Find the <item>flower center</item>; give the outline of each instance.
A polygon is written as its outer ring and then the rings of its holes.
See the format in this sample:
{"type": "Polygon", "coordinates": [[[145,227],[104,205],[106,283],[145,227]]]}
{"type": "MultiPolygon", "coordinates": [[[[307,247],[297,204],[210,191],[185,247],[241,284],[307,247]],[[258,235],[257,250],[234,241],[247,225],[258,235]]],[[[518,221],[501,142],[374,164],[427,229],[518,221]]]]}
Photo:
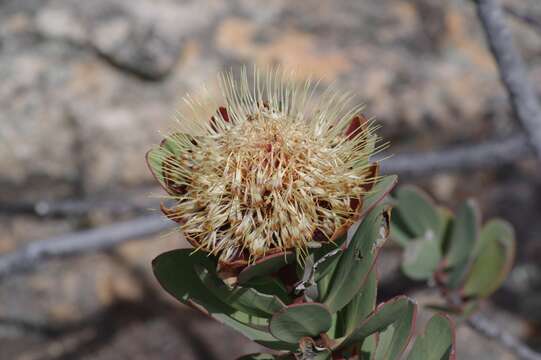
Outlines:
{"type": "Polygon", "coordinates": [[[324,239],[331,239],[336,230],[348,220],[356,209],[352,205],[352,200],[362,196],[366,169],[353,166],[352,161],[351,146],[341,146],[334,136],[321,135],[321,131],[312,123],[270,111],[263,111],[247,117],[245,121],[230,125],[224,130],[201,139],[186,160],[193,162],[186,193],[179,197],[178,211],[183,219],[183,228],[185,235],[194,238],[201,248],[213,253],[221,253],[224,260],[231,260],[245,251],[252,259],[260,257],[275,249],[306,248],[318,230],[324,239]]]}

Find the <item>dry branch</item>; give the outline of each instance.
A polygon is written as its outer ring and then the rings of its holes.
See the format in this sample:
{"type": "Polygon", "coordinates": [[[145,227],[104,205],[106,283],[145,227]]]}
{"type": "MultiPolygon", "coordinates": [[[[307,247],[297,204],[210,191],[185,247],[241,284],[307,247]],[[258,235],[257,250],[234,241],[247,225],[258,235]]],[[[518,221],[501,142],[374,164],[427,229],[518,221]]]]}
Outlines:
{"type": "Polygon", "coordinates": [[[530,143],[534,149],[539,160],[541,161],[541,106],[533,86],[529,79],[523,59],[513,42],[512,35],[505,23],[504,11],[499,0],[475,0],[477,13],[483,28],[490,49],[497,63],[500,76],[508,94],[514,113],[525,131],[530,143]]]}
{"type": "Polygon", "coordinates": [[[506,13],[512,16],[518,20],[519,20],[525,24],[528,25],[534,30],[540,34],[541,34],[541,20],[525,12],[517,10],[515,8],[508,6],[504,6],[504,9],[506,13]]]}
{"type": "Polygon", "coordinates": [[[486,318],[479,314],[473,314],[467,321],[468,325],[477,332],[489,339],[494,340],[501,344],[505,348],[517,356],[521,360],[541,360],[541,354],[537,353],[532,350],[518,339],[512,335],[506,332],[486,318]]]}
{"type": "Polygon", "coordinates": [[[27,215],[39,217],[62,217],[85,216],[94,211],[106,212],[109,214],[116,214],[139,213],[148,212],[149,209],[155,209],[159,208],[159,201],[140,201],[139,203],[121,198],[114,200],[82,199],[73,199],[49,201],[25,202],[0,203],[0,215],[10,216],[27,215]]]}
{"type": "Polygon", "coordinates": [[[172,227],[174,223],[160,215],[153,215],[141,217],[127,221],[94,229],[71,233],[39,241],[35,241],[17,250],[0,256],[0,279],[10,274],[29,270],[48,259],[58,257],[62,257],[98,251],[108,249],[116,246],[127,241],[152,235],[172,227]]]}
{"type": "Polygon", "coordinates": [[[497,167],[514,163],[519,159],[526,157],[531,153],[526,137],[522,135],[514,135],[502,140],[494,140],[484,143],[476,145],[469,145],[433,152],[408,154],[404,153],[385,160],[381,163],[383,172],[411,176],[419,176],[444,172],[464,170],[477,170],[497,167]]]}
{"type": "MultiPolygon", "coordinates": [[[[520,54],[514,45],[511,33],[505,23],[504,12],[500,0],[474,0],[478,16],[483,28],[490,49],[497,63],[500,77],[509,97],[513,111],[523,128],[531,145],[535,151],[537,157],[541,162],[541,106],[533,86],[529,80],[524,62],[520,54]]],[[[475,314],[468,319],[468,325],[479,333],[488,338],[495,340],[522,360],[541,360],[541,354],[536,353],[518,339],[500,328],[479,314],[475,314]]]]}

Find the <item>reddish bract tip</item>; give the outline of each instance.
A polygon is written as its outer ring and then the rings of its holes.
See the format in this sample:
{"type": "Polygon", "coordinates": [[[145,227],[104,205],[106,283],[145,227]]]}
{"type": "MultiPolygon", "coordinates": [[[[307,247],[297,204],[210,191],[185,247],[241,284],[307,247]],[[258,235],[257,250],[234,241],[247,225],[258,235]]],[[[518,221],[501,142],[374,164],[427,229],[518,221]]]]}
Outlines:
{"type": "Polygon", "coordinates": [[[350,124],[346,130],[345,135],[347,138],[349,140],[353,139],[359,132],[365,128],[368,121],[362,114],[361,114],[352,118],[350,124]]]}
{"type": "MultiPolygon", "coordinates": [[[[216,112],[216,113],[220,115],[225,122],[230,122],[229,115],[226,108],[222,106],[220,106],[216,112]]],[[[211,116],[210,120],[209,120],[211,128],[214,132],[218,132],[218,129],[216,124],[216,120],[215,116],[211,116]]]]}
{"type": "Polygon", "coordinates": [[[230,122],[229,115],[226,108],[222,106],[220,107],[219,107],[218,111],[222,117],[225,122],[230,122]]]}

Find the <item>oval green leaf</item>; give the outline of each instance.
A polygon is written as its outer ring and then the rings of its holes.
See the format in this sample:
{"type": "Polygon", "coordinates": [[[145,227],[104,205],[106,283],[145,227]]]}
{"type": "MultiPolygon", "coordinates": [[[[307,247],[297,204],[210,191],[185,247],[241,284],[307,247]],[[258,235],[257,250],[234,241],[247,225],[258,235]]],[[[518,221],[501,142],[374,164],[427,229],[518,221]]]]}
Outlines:
{"type": "Polygon", "coordinates": [[[170,294],[183,303],[191,305],[241,333],[245,336],[258,343],[269,348],[279,350],[292,350],[296,347],[278,340],[267,331],[256,326],[252,326],[241,320],[249,318],[247,314],[238,311],[224,303],[204,286],[194,269],[194,264],[198,264],[210,270],[216,268],[216,263],[202,252],[193,253],[193,249],[178,249],[161,254],[152,262],[154,274],[163,288],[170,294]]]}
{"type": "Polygon", "coordinates": [[[363,205],[361,215],[361,217],[367,214],[376,206],[393,190],[396,185],[398,181],[398,177],[395,175],[390,175],[381,178],[363,199],[363,205]]]}
{"type": "Polygon", "coordinates": [[[292,301],[286,288],[282,281],[274,277],[266,276],[254,278],[244,283],[242,286],[252,288],[258,291],[263,294],[276,296],[279,299],[286,305],[292,301]]]}
{"type": "Polygon", "coordinates": [[[332,317],[326,306],[318,303],[304,303],[289,306],[275,314],[271,319],[269,326],[271,334],[280,340],[290,343],[298,343],[302,337],[316,337],[325,332],[332,326],[332,317]]]}
{"type": "Polygon", "coordinates": [[[450,318],[442,314],[435,314],[429,321],[426,326],[423,334],[417,337],[407,359],[410,360],[453,360],[455,357],[455,335],[454,326],[450,318]]]}
{"type": "Polygon", "coordinates": [[[402,271],[409,277],[416,280],[425,280],[432,277],[440,262],[442,256],[440,243],[436,240],[436,235],[431,229],[425,233],[425,236],[408,242],[405,246],[405,250],[403,254],[402,271]]]}
{"type": "Polygon", "coordinates": [[[339,324],[336,337],[342,337],[351,334],[360,323],[372,312],[373,312],[376,304],[377,292],[377,273],[375,268],[373,268],[368,276],[367,280],[356,296],[339,312],[339,324]]]}
{"type": "Polygon", "coordinates": [[[382,332],[395,322],[399,321],[404,317],[413,321],[417,306],[412,300],[405,296],[400,296],[389,300],[389,301],[378,306],[364,321],[360,323],[358,327],[337,346],[336,349],[346,349],[359,343],[362,343],[364,339],[373,334],[378,332],[382,332]]]}
{"type": "Polygon", "coordinates": [[[463,282],[466,274],[471,264],[472,254],[478,237],[480,220],[478,205],[473,201],[468,199],[460,208],[453,222],[447,247],[447,252],[445,256],[447,268],[449,272],[446,286],[453,289],[458,288],[463,282]]]}
{"type": "Polygon", "coordinates": [[[276,312],[286,307],[277,297],[270,295],[263,294],[252,288],[239,286],[232,288],[228,287],[217,275],[198,265],[195,265],[195,270],[202,282],[207,288],[211,292],[223,302],[238,310],[254,316],[263,317],[270,317],[276,312]]]}
{"type": "Polygon", "coordinates": [[[388,231],[387,224],[384,213],[384,205],[379,205],[370,212],[362,221],[355,232],[349,245],[340,258],[332,274],[332,280],[323,278],[325,286],[324,293],[320,285],[320,297],[333,313],[341,309],[350,302],[364,284],[374,264],[378,254],[386,239],[386,235],[388,231]]]}
{"type": "Polygon", "coordinates": [[[276,272],[286,265],[295,262],[295,254],[292,252],[286,252],[271,255],[263,258],[257,261],[253,264],[248,266],[242,270],[239,274],[238,278],[239,284],[243,284],[252,279],[269,275],[276,272]]]}
{"type": "Polygon", "coordinates": [[[447,265],[451,267],[462,263],[470,257],[474,248],[477,239],[479,224],[479,212],[477,204],[474,201],[470,200],[464,203],[460,208],[453,223],[451,231],[447,254],[446,253],[447,265]]]}
{"type": "Polygon", "coordinates": [[[427,231],[432,231],[435,235],[440,231],[441,225],[441,220],[436,207],[433,202],[425,193],[413,186],[403,186],[397,191],[398,209],[401,218],[409,231],[413,234],[415,238],[423,237],[427,231]]]}
{"type": "Polygon", "coordinates": [[[473,296],[479,298],[483,298],[487,297],[497,290],[505,279],[513,264],[515,251],[515,240],[513,227],[509,223],[502,220],[491,220],[485,225],[480,234],[478,243],[474,252],[475,259],[465,282],[463,291],[466,296],[473,296]]]}
{"type": "Polygon", "coordinates": [[[416,318],[417,307],[411,302],[406,309],[395,318],[395,321],[384,330],[379,333],[378,344],[376,348],[374,360],[399,359],[407,346],[412,336],[416,318]]]}

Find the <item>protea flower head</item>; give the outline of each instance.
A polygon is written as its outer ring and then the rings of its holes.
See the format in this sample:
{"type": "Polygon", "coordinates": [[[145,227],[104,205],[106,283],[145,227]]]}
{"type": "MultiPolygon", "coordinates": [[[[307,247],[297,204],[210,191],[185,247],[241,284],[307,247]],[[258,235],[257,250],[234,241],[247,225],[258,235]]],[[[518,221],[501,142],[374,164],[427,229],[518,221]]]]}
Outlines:
{"type": "Polygon", "coordinates": [[[303,254],[311,247],[336,240],[359,218],[364,198],[377,178],[377,164],[369,162],[376,143],[375,127],[360,112],[362,107],[352,105],[352,95],[329,88],[320,89],[318,84],[308,81],[301,83],[294,81],[289,72],[278,70],[261,73],[255,69],[252,77],[243,69],[238,77],[230,73],[219,77],[221,96],[186,97],[185,101],[191,111],[179,115],[178,130],[170,133],[159,146],[148,152],[147,161],[152,172],[167,192],[174,205],[161,207],[166,216],[178,223],[186,239],[197,249],[218,256],[221,269],[239,269],[266,256],[291,250],[303,254]]]}

